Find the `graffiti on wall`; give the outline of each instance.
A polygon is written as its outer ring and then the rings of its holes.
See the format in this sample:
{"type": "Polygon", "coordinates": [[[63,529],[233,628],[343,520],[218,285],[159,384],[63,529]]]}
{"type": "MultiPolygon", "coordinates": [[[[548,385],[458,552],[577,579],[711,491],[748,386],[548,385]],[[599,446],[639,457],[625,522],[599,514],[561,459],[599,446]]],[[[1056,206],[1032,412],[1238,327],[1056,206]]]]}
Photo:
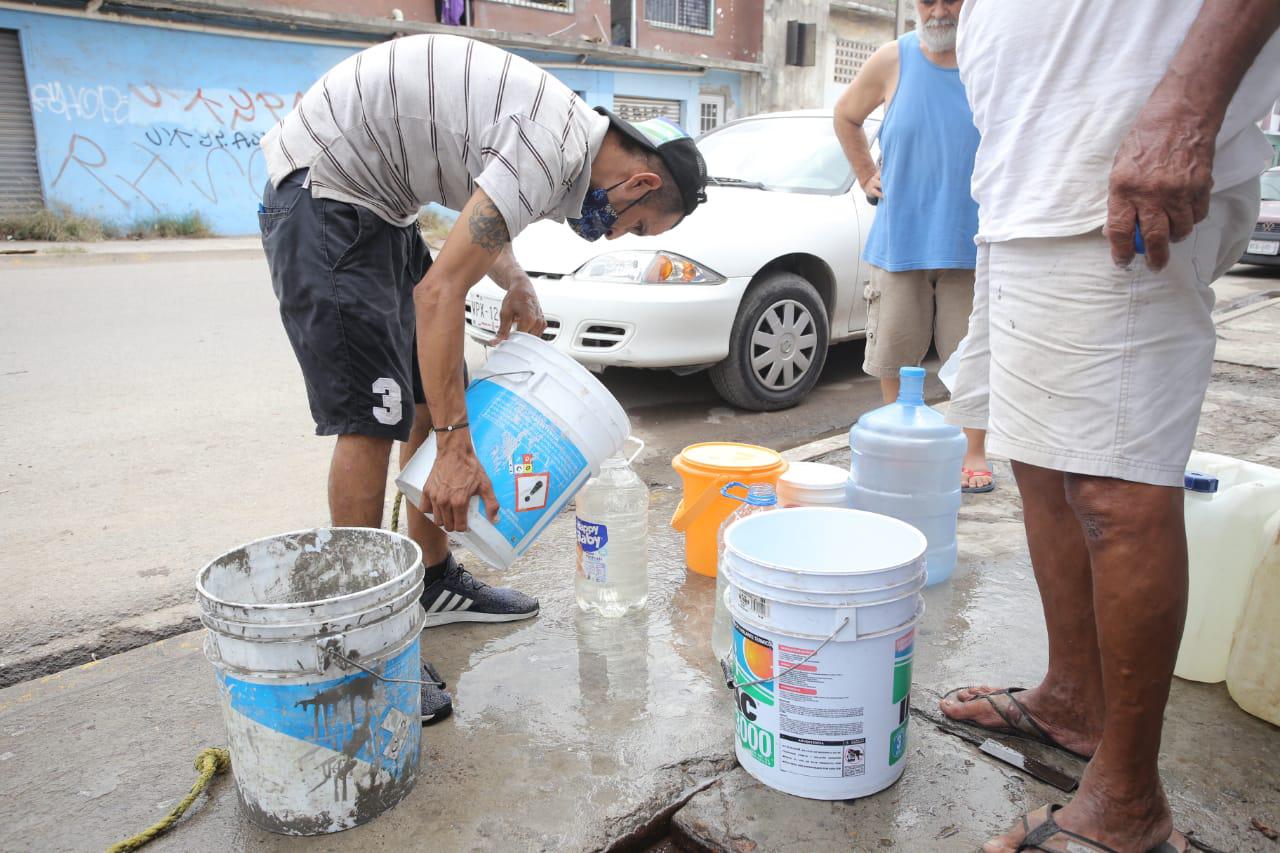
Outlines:
{"type": "Polygon", "coordinates": [[[32,111],[66,123],[66,141],[52,166],[49,188],[55,190],[64,182],[92,181],[105,194],[107,212],[132,217],[179,212],[181,204],[190,210],[207,210],[229,203],[238,205],[258,199],[267,176],[259,143],[263,134],[294,106],[303,93],[283,94],[244,88],[179,90],[147,82],[120,87],[102,84],[76,85],[63,81],[47,81],[29,87],[32,111]]]}

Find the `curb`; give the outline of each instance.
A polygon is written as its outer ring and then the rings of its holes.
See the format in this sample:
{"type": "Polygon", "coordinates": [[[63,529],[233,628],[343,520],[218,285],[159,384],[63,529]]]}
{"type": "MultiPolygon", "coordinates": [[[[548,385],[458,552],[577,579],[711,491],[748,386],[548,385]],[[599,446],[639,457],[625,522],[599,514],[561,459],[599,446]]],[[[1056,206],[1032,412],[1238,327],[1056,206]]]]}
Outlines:
{"type": "Polygon", "coordinates": [[[107,657],[112,656],[201,628],[197,604],[192,600],[57,638],[45,644],[0,657],[0,689],[41,677],[51,675],[107,657]]]}
{"type": "Polygon", "coordinates": [[[203,249],[172,251],[70,252],[57,252],[26,254],[0,254],[0,269],[32,269],[50,267],[85,266],[155,262],[187,263],[214,260],[252,260],[265,258],[261,249],[238,248],[216,249],[203,249]]]}

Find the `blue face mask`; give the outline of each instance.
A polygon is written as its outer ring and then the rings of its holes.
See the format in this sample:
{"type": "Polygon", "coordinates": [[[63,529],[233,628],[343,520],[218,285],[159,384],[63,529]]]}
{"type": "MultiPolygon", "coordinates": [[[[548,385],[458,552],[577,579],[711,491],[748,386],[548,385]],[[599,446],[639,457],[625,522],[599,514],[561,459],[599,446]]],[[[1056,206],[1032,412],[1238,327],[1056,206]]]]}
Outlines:
{"type": "Polygon", "coordinates": [[[622,180],[609,188],[597,188],[590,190],[583,201],[580,218],[569,218],[566,223],[583,239],[593,242],[606,235],[616,223],[622,214],[644,199],[648,194],[633,202],[621,211],[616,211],[608,198],[608,192],[626,182],[622,180]]]}

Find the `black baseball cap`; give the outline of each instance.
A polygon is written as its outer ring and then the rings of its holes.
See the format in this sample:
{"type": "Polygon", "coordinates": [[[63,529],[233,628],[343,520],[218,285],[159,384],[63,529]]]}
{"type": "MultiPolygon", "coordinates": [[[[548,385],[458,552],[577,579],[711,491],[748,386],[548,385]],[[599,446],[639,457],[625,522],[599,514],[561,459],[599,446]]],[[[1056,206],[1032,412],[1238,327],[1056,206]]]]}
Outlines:
{"type": "Polygon", "coordinates": [[[608,118],[612,127],[625,135],[647,150],[655,152],[661,159],[673,177],[682,197],[684,216],[690,214],[701,203],[706,201],[705,187],[707,180],[707,171],[705,163],[692,138],[678,125],[665,118],[657,117],[634,123],[624,120],[602,107],[596,107],[596,111],[608,118]]]}

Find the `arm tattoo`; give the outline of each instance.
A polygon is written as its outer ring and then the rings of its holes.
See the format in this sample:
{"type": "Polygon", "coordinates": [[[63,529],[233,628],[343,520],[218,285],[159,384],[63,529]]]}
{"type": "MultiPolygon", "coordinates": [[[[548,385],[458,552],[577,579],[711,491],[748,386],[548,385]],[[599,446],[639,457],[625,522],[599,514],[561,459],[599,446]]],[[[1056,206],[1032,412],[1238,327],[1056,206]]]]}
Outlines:
{"type": "Polygon", "coordinates": [[[510,236],[504,220],[495,205],[488,199],[476,205],[469,219],[469,225],[472,242],[491,252],[500,251],[505,244],[510,242],[510,236]]]}

